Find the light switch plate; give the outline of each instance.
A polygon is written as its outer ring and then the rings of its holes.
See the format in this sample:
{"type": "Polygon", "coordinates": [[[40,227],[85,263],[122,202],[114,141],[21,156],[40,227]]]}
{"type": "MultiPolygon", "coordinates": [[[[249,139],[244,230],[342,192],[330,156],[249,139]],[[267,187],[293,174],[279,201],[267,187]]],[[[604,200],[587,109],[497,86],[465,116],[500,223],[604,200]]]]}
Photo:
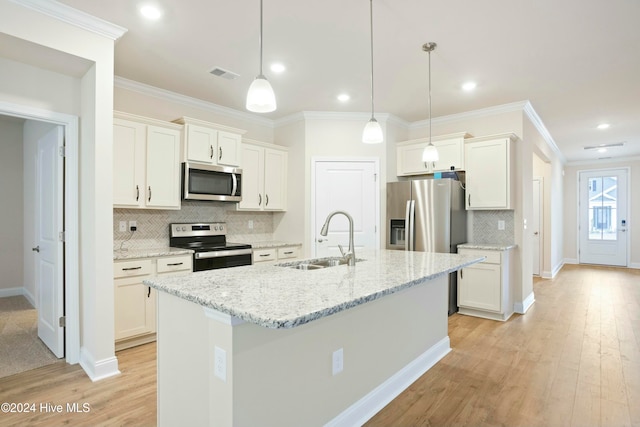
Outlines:
{"type": "Polygon", "coordinates": [[[498,230],[505,230],[505,221],[503,220],[499,220],[498,223],[498,230]]]}

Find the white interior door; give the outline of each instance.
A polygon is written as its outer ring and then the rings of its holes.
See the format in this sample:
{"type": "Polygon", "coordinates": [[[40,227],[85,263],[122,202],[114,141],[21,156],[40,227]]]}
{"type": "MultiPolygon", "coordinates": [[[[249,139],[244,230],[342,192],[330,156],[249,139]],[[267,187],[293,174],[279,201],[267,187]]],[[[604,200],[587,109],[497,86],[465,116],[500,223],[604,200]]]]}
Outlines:
{"type": "Polygon", "coordinates": [[[36,213],[36,233],[37,245],[33,249],[37,252],[36,267],[36,276],[38,307],[38,336],[58,358],[64,357],[64,328],[59,326],[59,319],[64,315],[63,252],[63,243],[60,238],[60,234],[63,230],[63,158],[59,151],[63,145],[63,130],[62,126],[57,126],[40,139],[37,144],[36,213]]]}
{"type": "Polygon", "coordinates": [[[533,260],[532,273],[535,275],[540,276],[541,270],[542,248],[542,222],[541,218],[543,202],[542,196],[543,192],[542,177],[537,177],[533,179],[533,206],[531,230],[533,235],[532,244],[533,260]]]}
{"type": "Polygon", "coordinates": [[[627,204],[628,172],[624,169],[589,171],[580,172],[579,181],[579,217],[579,262],[583,263],[622,266],[627,266],[627,234],[628,227],[627,204]]]}
{"type": "Polygon", "coordinates": [[[358,257],[358,249],[371,249],[379,247],[378,227],[379,217],[379,195],[377,179],[378,173],[378,162],[374,160],[366,160],[360,161],[348,160],[342,161],[314,160],[314,194],[312,199],[313,225],[312,223],[313,241],[312,247],[313,257],[340,256],[338,245],[342,245],[345,251],[348,247],[349,239],[349,224],[347,218],[343,215],[337,215],[332,218],[327,236],[321,236],[320,231],[328,215],[332,212],[338,210],[345,211],[352,216],[354,224],[354,245],[358,257]]]}

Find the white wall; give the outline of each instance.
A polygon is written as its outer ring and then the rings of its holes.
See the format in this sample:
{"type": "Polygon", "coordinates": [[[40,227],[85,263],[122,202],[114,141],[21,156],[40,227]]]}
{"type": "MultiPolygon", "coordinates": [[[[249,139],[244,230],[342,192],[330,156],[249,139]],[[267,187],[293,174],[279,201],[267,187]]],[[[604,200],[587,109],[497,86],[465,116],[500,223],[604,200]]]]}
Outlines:
{"type": "Polygon", "coordinates": [[[564,172],[564,240],[565,244],[563,253],[565,262],[570,263],[577,263],[579,259],[578,254],[578,173],[583,170],[630,168],[629,183],[629,190],[630,198],[628,202],[629,209],[628,224],[629,224],[627,233],[630,240],[629,267],[640,268],[640,194],[638,187],[640,172],[640,158],[617,162],[603,162],[572,164],[565,165],[564,172]]]}
{"type": "Polygon", "coordinates": [[[0,116],[0,201],[0,220],[4,226],[0,228],[0,297],[16,295],[21,295],[24,282],[23,273],[23,170],[22,125],[22,121],[0,116]]]}
{"type": "MultiPolygon", "coordinates": [[[[62,113],[80,116],[80,147],[79,230],[69,231],[79,236],[80,262],[77,266],[80,283],[81,308],[80,313],[80,364],[94,380],[118,373],[114,349],[114,341],[112,221],[112,133],[114,46],[113,38],[101,35],[9,1],[2,1],[0,5],[0,31],[14,38],[47,48],[64,60],[71,56],[84,59],[93,66],[77,79],[69,77],[66,84],[57,85],[45,79],[52,75],[48,71],[32,67],[31,73],[18,73],[1,66],[0,87],[1,101],[62,113]]],[[[63,77],[55,81],[66,81],[63,77]]]]}

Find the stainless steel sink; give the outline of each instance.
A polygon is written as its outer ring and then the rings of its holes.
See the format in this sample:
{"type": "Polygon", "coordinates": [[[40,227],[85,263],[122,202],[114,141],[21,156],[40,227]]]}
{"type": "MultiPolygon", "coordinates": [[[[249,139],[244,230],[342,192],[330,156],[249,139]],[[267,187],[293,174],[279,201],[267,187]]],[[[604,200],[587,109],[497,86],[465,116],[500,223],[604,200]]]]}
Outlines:
{"type": "MultiPolygon", "coordinates": [[[[347,264],[348,260],[341,257],[330,257],[328,258],[323,258],[290,262],[286,263],[276,264],[276,266],[284,267],[293,268],[301,270],[315,270],[347,264]]],[[[362,259],[358,259],[357,261],[362,261],[362,259]]]]}

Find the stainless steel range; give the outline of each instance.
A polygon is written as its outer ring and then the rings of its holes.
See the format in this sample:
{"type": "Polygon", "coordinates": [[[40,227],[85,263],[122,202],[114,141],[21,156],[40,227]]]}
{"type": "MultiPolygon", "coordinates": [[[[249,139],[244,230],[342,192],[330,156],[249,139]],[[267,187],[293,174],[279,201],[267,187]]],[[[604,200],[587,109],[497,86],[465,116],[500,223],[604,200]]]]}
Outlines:
{"type": "Polygon", "coordinates": [[[248,244],[230,243],[226,241],[226,224],[222,222],[215,223],[178,223],[170,224],[170,247],[191,249],[195,251],[193,255],[193,271],[200,271],[247,265],[252,265],[252,247],[248,244]]]}

